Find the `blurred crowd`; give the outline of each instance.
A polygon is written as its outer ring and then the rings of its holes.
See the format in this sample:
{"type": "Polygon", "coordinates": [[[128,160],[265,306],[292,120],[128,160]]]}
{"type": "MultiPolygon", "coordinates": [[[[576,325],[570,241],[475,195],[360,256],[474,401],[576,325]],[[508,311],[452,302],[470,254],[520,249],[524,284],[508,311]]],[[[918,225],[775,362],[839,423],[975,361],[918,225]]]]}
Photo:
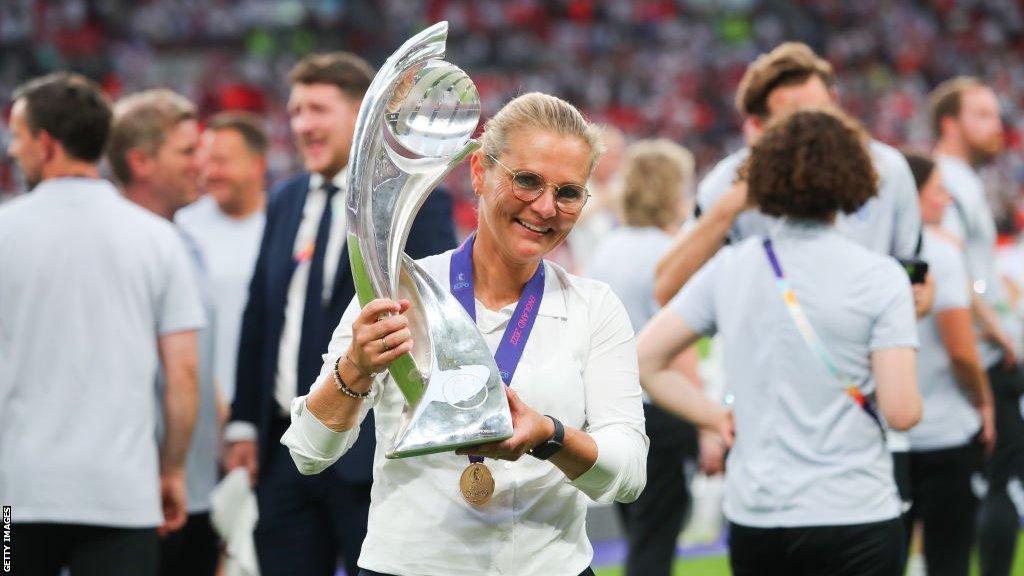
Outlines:
{"type": "MultiPolygon", "coordinates": [[[[0,4],[0,97],[7,101],[18,80],[55,69],[75,69],[100,80],[112,96],[154,86],[169,86],[199,104],[201,118],[224,109],[246,109],[263,115],[272,140],[268,159],[271,181],[296,167],[284,106],[288,86],[279,80],[301,55],[314,50],[351,49],[377,65],[406,38],[435,20],[449,20],[448,59],[470,72],[482,96],[484,115],[490,115],[512,96],[533,90],[556,94],[581,107],[593,120],[615,124],[632,137],[664,136],[686,145],[695,155],[699,173],[742,144],[732,98],[746,64],[784,39],[804,40],[837,68],[842,106],[863,121],[874,137],[891,144],[924,145],[928,136],[922,112],[925,95],[939,80],[960,74],[975,74],[996,87],[1006,122],[1009,154],[985,174],[1002,232],[1017,230],[1019,187],[1024,178],[1020,112],[1024,98],[1024,10],[1013,0],[865,0],[860,2],[744,0],[644,0],[606,3],[589,0],[432,0],[423,2],[350,0],[225,0],[214,2],[159,0],[132,2],[121,0],[13,0],[0,4]]],[[[0,164],[0,196],[20,190],[10,163],[0,164]]],[[[459,173],[449,180],[456,193],[469,194],[459,173]]]]}

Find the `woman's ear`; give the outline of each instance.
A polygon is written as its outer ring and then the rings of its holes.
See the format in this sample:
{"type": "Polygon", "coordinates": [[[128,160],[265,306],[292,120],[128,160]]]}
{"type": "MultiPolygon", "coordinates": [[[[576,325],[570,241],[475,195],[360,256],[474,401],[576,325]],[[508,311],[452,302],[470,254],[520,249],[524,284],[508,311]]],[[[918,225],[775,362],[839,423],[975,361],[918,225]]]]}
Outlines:
{"type": "Polygon", "coordinates": [[[477,150],[470,157],[471,183],[475,196],[479,197],[482,194],[487,167],[484,164],[484,154],[481,150],[477,150]]]}

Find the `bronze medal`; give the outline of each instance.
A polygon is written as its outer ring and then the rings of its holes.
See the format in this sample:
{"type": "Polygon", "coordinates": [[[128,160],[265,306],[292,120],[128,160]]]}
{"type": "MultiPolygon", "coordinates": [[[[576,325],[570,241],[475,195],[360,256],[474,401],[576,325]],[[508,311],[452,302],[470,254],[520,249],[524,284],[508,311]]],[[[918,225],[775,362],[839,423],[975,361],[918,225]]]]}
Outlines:
{"type": "Polygon", "coordinates": [[[493,495],[495,487],[494,479],[490,470],[483,463],[471,463],[463,472],[460,479],[460,490],[463,497],[470,505],[477,507],[487,504],[493,495]]]}

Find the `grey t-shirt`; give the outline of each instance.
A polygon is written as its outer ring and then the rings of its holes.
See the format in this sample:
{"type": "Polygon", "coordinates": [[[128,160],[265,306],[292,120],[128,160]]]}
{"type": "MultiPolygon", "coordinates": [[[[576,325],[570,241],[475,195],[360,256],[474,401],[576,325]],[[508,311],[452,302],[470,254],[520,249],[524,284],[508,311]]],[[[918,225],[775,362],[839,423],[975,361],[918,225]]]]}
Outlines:
{"type": "Polygon", "coordinates": [[[0,355],[6,368],[0,372],[0,502],[13,506],[13,521],[75,523],[123,527],[153,527],[162,523],[154,384],[158,363],[157,336],[204,326],[204,318],[196,283],[184,245],[172,224],[127,201],[106,181],[80,178],[47,179],[31,192],[0,207],[0,355]]]}
{"type": "Polygon", "coordinates": [[[215,339],[216,343],[215,374],[217,385],[225,400],[230,404],[234,396],[239,337],[243,312],[248,298],[249,287],[259,249],[265,222],[265,214],[262,210],[240,220],[223,214],[214,199],[207,195],[174,215],[176,223],[193,238],[201,250],[212,294],[216,316],[215,339]]]}
{"type": "Polygon", "coordinates": [[[908,433],[912,450],[932,450],[956,447],[967,444],[980,427],[980,417],[958,384],[951,368],[950,360],[937,326],[935,315],[947,310],[970,307],[968,279],[961,252],[949,241],[931,232],[925,232],[922,257],[929,263],[929,270],[935,281],[934,303],[931,313],[918,321],[918,333],[920,340],[917,368],[919,388],[924,402],[923,419],[908,433]]]}
{"type": "MultiPolygon", "coordinates": [[[[985,195],[983,182],[972,168],[960,159],[940,154],[936,158],[944,186],[954,199],[954,203],[945,210],[943,226],[963,241],[963,250],[971,287],[996,309],[1002,327],[1014,343],[1020,342],[1022,327],[1020,322],[1012,313],[996,265],[995,255],[997,235],[994,219],[985,195]]],[[[1001,361],[1003,354],[1000,347],[983,336],[979,332],[978,346],[984,366],[988,369],[1001,361]]]]}
{"type": "MultiPolygon", "coordinates": [[[[725,515],[734,522],[755,527],[774,527],[864,523],[896,518],[900,511],[890,456],[876,423],[845,393],[842,386],[806,344],[786,308],[760,238],[756,236],[720,251],[681,291],[668,306],[694,331],[706,334],[718,333],[723,348],[726,386],[735,397],[736,440],[727,461],[725,515]]],[[[772,233],[775,250],[784,272],[810,322],[840,370],[868,396],[875,394],[869,355],[877,349],[917,346],[914,306],[907,276],[895,260],[872,252],[840,235],[832,226],[782,221],[772,233]]]]}
{"type": "Polygon", "coordinates": [[[587,276],[607,283],[623,302],[634,330],[637,334],[660,308],[654,297],[654,278],[658,261],[671,244],[672,236],[655,227],[641,227],[623,226],[608,233],[597,249],[590,264],[587,276]]]}
{"type": "MultiPolygon", "coordinates": [[[[207,325],[199,331],[197,339],[198,357],[197,383],[198,387],[198,402],[196,419],[186,460],[187,507],[190,514],[206,512],[210,510],[210,496],[217,483],[220,442],[216,400],[216,386],[214,374],[216,353],[215,338],[217,331],[217,323],[213,292],[209,277],[209,270],[199,246],[191,236],[179,230],[190,257],[206,317],[210,319],[207,325]]],[[[158,401],[162,403],[165,382],[162,369],[157,378],[158,401]]],[[[158,438],[162,437],[163,429],[162,410],[158,438]]]]}
{"type": "MultiPolygon", "coordinates": [[[[913,257],[920,238],[921,222],[916,186],[908,165],[900,153],[888,145],[872,140],[868,149],[879,179],[878,194],[854,214],[838,214],[836,227],[842,234],[874,252],[905,258],[913,257]]],[[[739,168],[749,155],[749,149],[744,148],[725,158],[710,171],[700,183],[697,194],[697,206],[703,212],[707,212],[730,187],[735,179],[739,168]]],[[[750,236],[766,234],[775,219],[752,209],[739,214],[730,232],[730,241],[738,242],[750,236]]]]}

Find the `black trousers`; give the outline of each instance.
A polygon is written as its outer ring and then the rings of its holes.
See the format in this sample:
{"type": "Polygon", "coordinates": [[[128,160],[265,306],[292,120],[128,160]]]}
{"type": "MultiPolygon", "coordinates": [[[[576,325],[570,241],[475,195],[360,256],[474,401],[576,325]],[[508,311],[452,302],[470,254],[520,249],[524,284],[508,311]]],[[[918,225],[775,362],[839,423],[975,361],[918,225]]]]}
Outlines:
{"type": "Polygon", "coordinates": [[[64,567],[69,568],[71,576],[156,576],[159,546],[156,528],[132,529],[73,524],[39,523],[12,524],[11,533],[11,547],[12,573],[21,576],[58,576],[64,567]]]}
{"type": "Polygon", "coordinates": [[[988,370],[994,398],[997,440],[995,449],[987,467],[988,490],[981,504],[979,515],[978,538],[981,576],[1008,576],[1012,568],[1016,546],[1019,523],[1018,513],[1006,489],[1010,479],[1015,477],[1024,482],[1024,421],[1021,416],[1019,401],[1024,388],[1024,374],[1019,367],[1009,370],[998,365],[988,370]]]}
{"type": "Polygon", "coordinates": [[[730,562],[733,576],[900,576],[903,541],[903,526],[898,518],[887,521],[856,525],[783,528],[756,528],[730,523],[729,545],[730,562]]]}
{"type": "Polygon", "coordinates": [[[691,507],[692,501],[685,465],[688,460],[692,461],[697,453],[695,430],[653,405],[647,403],[644,407],[650,446],[647,461],[647,485],[637,500],[628,504],[617,503],[617,509],[624,531],[628,548],[624,576],[669,576],[672,572],[677,540],[691,507]]]}
{"type": "Polygon", "coordinates": [[[262,576],[334,576],[341,556],[346,571],[350,575],[358,574],[357,560],[365,537],[370,496],[370,484],[353,484],[345,482],[329,469],[317,475],[304,476],[299,473],[286,448],[276,441],[288,427],[288,420],[282,418],[270,433],[275,440],[266,449],[270,451],[260,472],[256,489],[259,517],[254,538],[262,576]]]}
{"type": "Polygon", "coordinates": [[[172,533],[160,540],[159,576],[214,576],[219,559],[220,541],[212,526],[209,513],[190,514],[187,521],[182,529],[172,533]]]}
{"type": "Polygon", "coordinates": [[[910,452],[908,456],[909,464],[909,489],[912,506],[903,517],[908,546],[914,522],[920,520],[924,530],[924,555],[929,576],[967,576],[975,534],[975,523],[978,501],[972,489],[972,476],[981,469],[982,461],[982,449],[977,443],[971,442],[966,445],[947,449],[910,452]]]}

